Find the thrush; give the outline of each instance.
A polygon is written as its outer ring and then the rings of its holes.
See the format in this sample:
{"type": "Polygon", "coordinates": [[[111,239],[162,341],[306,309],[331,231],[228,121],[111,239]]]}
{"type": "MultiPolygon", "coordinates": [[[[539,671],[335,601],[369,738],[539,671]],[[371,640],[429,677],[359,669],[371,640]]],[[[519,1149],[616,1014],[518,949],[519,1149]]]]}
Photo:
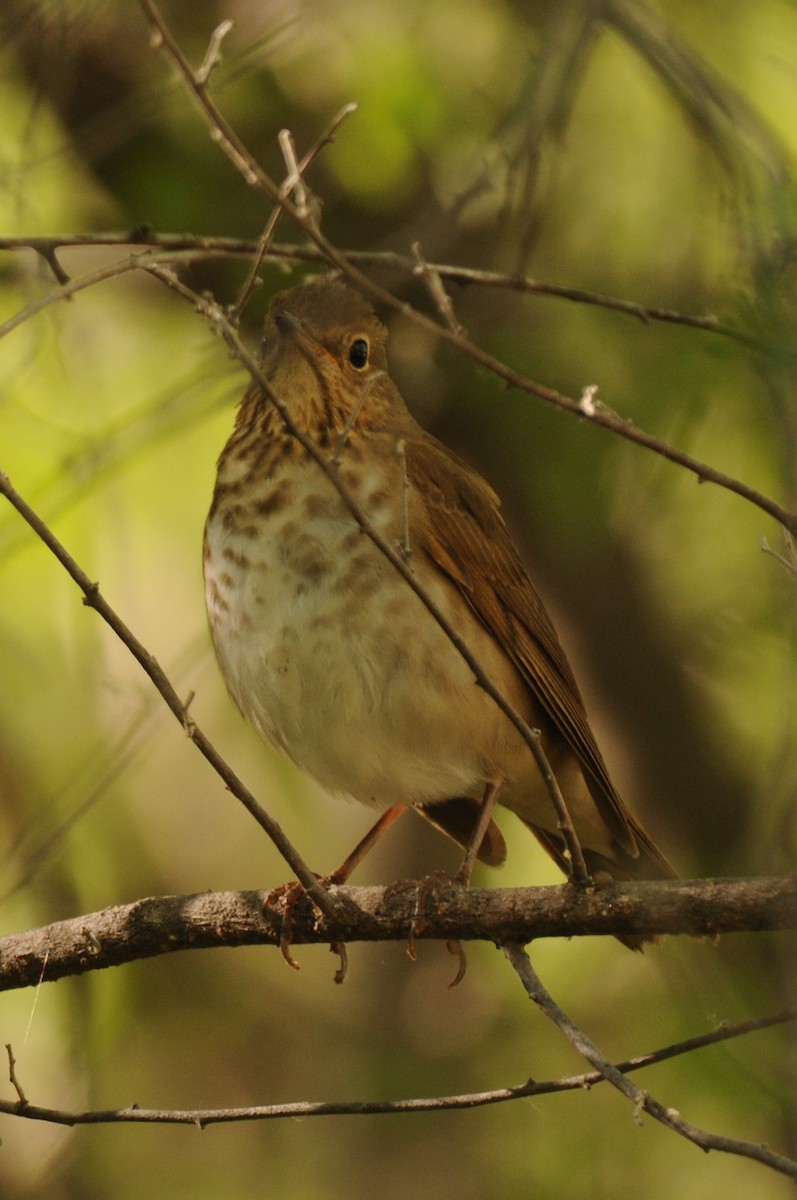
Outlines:
{"type": "MultiPolygon", "coordinates": [[[[465,847],[470,843],[485,795],[516,814],[565,872],[570,862],[549,792],[529,747],[397,569],[363,532],[327,476],[290,431],[262,387],[253,381],[243,397],[231,436],[222,453],[205,535],[204,564],[209,625],[219,665],[234,702],[258,732],[331,792],[392,813],[412,807],[465,847]]],[[[622,879],[672,877],[675,871],[613,787],[566,655],[504,522],[499,497],[482,477],[414,420],[388,373],[385,328],[363,296],[338,281],[320,277],[275,295],[265,322],[261,369],[297,427],[335,462],[345,487],[374,528],[403,555],[418,582],[462,637],[484,672],[541,738],[592,876],[622,879]]],[[[477,852],[482,861],[498,866],[507,853],[502,835],[491,819],[477,852]]]]}

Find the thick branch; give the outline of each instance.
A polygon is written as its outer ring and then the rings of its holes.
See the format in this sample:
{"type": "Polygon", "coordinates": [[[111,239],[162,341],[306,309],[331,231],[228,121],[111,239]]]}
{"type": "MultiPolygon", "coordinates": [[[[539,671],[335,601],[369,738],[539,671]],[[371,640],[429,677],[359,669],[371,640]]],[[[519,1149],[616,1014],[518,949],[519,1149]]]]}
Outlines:
{"type": "MultiPolygon", "coordinates": [[[[509,889],[467,889],[442,885],[430,894],[418,938],[527,942],[538,937],[570,937],[591,934],[709,934],[797,928],[797,877],[683,881],[606,884],[587,892],[568,886],[509,889]]],[[[282,913],[274,907],[262,912],[266,893],[251,891],[150,898],[0,939],[0,990],[9,990],[180,950],[251,944],[278,945],[282,928],[282,913]]],[[[316,943],[406,940],[416,915],[417,888],[410,883],[391,888],[331,888],[338,915],[333,924],[302,903],[295,909],[293,943],[316,943]]]]}

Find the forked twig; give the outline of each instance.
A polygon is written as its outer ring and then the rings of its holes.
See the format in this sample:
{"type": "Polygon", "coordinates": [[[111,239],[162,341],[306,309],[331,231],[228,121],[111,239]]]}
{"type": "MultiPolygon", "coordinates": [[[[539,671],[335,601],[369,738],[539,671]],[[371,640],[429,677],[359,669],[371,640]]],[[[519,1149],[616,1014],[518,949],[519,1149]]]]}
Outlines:
{"type": "MultiPolygon", "coordinates": [[[[280,132],[281,147],[283,136],[287,138],[292,158],[292,166],[288,163],[284,145],[283,151],[289,171],[288,177],[284,180],[280,192],[287,199],[294,187],[303,186],[303,176],[323,149],[334,141],[339,127],[358,108],[354,102],[343,106],[331,123],[326,133],[317,140],[300,161],[296,163],[292,137],[287,129],[280,132]]],[[[245,281],[235,305],[230,310],[230,318],[236,323],[257,284],[259,271],[272,243],[283,208],[276,204],[260,237],[245,281]]],[[[307,212],[307,202],[305,194],[303,204],[297,202],[297,210],[307,212]]]]}
{"type": "Polygon", "coordinates": [[[451,299],[444,287],[439,271],[429,265],[423,255],[420,244],[417,240],[412,245],[412,251],[417,263],[412,273],[421,278],[427,289],[444,322],[452,332],[459,336],[467,333],[456,317],[451,299]]]}
{"type": "Polygon", "coordinates": [[[524,947],[516,943],[508,943],[503,946],[504,953],[516,971],[529,997],[552,1023],[556,1025],[573,1047],[611,1084],[633,1103],[637,1114],[645,1112],[674,1132],[689,1140],[705,1151],[716,1150],[755,1160],[797,1180],[797,1162],[764,1146],[714,1134],[702,1129],[683,1118],[678,1110],[663,1105],[648,1092],[640,1088],[604,1056],[598,1048],[558,1005],[540,980],[524,947]]]}
{"type": "MultiPolygon", "coordinates": [[[[249,185],[259,187],[302,230],[327,261],[339,270],[372,300],[406,316],[420,328],[457,348],[508,384],[576,416],[586,416],[578,402],[525,377],[488,353],[465,336],[439,324],[400,301],[365,275],[323,235],[312,219],[303,216],[262,168],[220,112],[203,87],[198,86],[190,66],[153,0],[138,0],[156,33],[160,45],[181,74],[214,139],[249,185]]],[[[597,410],[588,417],[591,422],[658,454],[694,473],[702,480],[716,484],[746,499],[768,513],[793,534],[797,536],[797,515],[740,481],[705,464],[608,412],[597,410]]]]}
{"type": "MultiPolygon", "coordinates": [[[[433,262],[426,265],[443,280],[463,286],[498,289],[568,301],[615,311],[646,324],[661,322],[679,325],[728,338],[752,348],[761,348],[755,337],[743,329],[722,322],[712,315],[691,314],[579,288],[544,282],[522,274],[501,272],[450,263],[433,262]]],[[[260,240],[223,236],[161,233],[142,227],[127,232],[72,235],[38,235],[0,236],[0,250],[32,249],[49,263],[59,249],[92,246],[127,246],[135,244],[177,251],[205,251],[208,256],[226,255],[231,257],[251,259],[258,251],[260,240]]],[[[417,259],[394,251],[346,249],[341,252],[348,262],[355,265],[387,268],[412,274],[417,266],[417,259]]],[[[271,245],[265,256],[281,263],[327,263],[326,255],[315,245],[279,242],[271,245]]],[[[329,132],[320,138],[302,160],[302,172],[307,172],[307,159],[334,138],[329,132]]],[[[330,125],[333,131],[358,107],[352,103],[344,107],[330,125]]],[[[60,282],[67,282],[68,276],[61,266],[52,270],[60,282]]]]}

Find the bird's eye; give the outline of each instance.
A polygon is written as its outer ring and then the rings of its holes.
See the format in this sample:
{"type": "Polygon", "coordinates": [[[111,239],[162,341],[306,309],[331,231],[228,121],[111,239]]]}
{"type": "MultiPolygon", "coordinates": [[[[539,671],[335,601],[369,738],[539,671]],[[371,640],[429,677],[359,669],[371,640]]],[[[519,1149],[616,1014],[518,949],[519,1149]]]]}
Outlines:
{"type": "Polygon", "coordinates": [[[349,361],[354,368],[360,370],[367,366],[369,354],[369,344],[367,340],[361,337],[354,340],[351,345],[348,353],[349,361]]]}

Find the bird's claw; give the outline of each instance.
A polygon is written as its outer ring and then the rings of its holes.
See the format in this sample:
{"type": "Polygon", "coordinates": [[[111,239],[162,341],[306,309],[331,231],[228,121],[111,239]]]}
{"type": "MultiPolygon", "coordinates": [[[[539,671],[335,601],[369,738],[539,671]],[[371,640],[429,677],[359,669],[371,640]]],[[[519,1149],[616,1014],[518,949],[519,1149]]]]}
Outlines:
{"type": "MultiPolygon", "coordinates": [[[[389,885],[385,890],[385,897],[414,888],[416,893],[414,906],[406,941],[406,952],[411,961],[417,961],[416,940],[418,936],[422,935],[428,923],[429,898],[437,899],[447,888],[467,886],[456,876],[452,877],[444,872],[437,872],[418,880],[402,880],[389,885]]],[[[450,989],[457,986],[464,976],[467,968],[467,961],[463,947],[458,940],[448,940],[446,945],[449,952],[459,957],[459,966],[456,976],[449,985],[450,989]]]]}
{"type": "MultiPolygon", "coordinates": [[[[297,881],[292,881],[272,889],[265,895],[262,908],[265,914],[270,908],[281,912],[281,923],[279,943],[280,952],[288,965],[295,970],[300,970],[300,965],[291,952],[293,938],[294,916],[296,908],[307,894],[302,884],[297,881]]],[[[334,976],[335,983],[343,983],[348,969],[348,957],[345,944],[339,941],[332,941],[329,949],[340,957],[340,965],[334,976]]],[[[315,876],[324,889],[337,883],[335,872],[328,876],[315,876]]],[[[318,918],[322,915],[315,909],[318,918]]]]}

